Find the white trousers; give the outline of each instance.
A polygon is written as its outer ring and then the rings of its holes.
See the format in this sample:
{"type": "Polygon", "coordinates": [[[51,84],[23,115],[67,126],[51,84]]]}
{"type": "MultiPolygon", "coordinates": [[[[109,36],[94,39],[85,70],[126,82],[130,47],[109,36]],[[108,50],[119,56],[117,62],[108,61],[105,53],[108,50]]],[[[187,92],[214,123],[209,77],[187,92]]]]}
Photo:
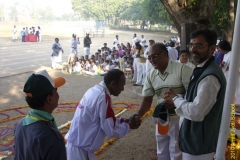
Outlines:
{"type": "MultiPolygon", "coordinates": [[[[179,148],[178,142],[179,130],[179,124],[178,122],[176,123],[170,123],[169,130],[167,134],[165,135],[161,135],[158,133],[157,124],[156,125],[156,134],[157,148],[157,152],[158,160],[182,160],[182,153],[179,148]]],[[[191,159],[194,160],[196,159],[191,159]]]]}
{"type": "Polygon", "coordinates": [[[83,71],[83,73],[94,76],[94,75],[98,75],[98,73],[96,73],[89,71],[83,71]]]}
{"type": "Polygon", "coordinates": [[[136,84],[143,85],[144,83],[144,82],[146,75],[146,63],[142,63],[138,62],[137,67],[137,80],[136,84]]]}
{"type": "Polygon", "coordinates": [[[88,55],[89,57],[90,53],[90,48],[86,47],[84,47],[84,55],[88,55]]]}
{"type": "Polygon", "coordinates": [[[134,58],[133,66],[134,72],[134,73],[132,81],[138,82],[137,81],[137,65],[139,62],[138,58],[134,58]]]}
{"type": "Polygon", "coordinates": [[[146,61],[146,76],[148,72],[149,73],[150,72],[152,68],[154,68],[148,59],[146,61]]]}
{"type": "Polygon", "coordinates": [[[89,152],[88,152],[85,150],[78,147],[74,147],[71,143],[67,142],[66,146],[67,156],[67,160],[96,160],[96,158],[94,154],[95,153],[89,152]]]}
{"type": "Polygon", "coordinates": [[[17,33],[13,33],[13,35],[12,39],[15,40],[17,39],[17,33]]]}
{"type": "Polygon", "coordinates": [[[70,48],[70,53],[76,52],[75,53],[75,57],[78,57],[78,51],[76,47],[76,49],[74,48],[70,48]]]}
{"type": "Polygon", "coordinates": [[[182,152],[182,160],[213,160],[214,156],[214,153],[211,153],[199,155],[191,155],[187,153],[182,152]]]}
{"type": "Polygon", "coordinates": [[[57,69],[59,67],[59,63],[52,61],[52,67],[53,69],[57,69]]]}

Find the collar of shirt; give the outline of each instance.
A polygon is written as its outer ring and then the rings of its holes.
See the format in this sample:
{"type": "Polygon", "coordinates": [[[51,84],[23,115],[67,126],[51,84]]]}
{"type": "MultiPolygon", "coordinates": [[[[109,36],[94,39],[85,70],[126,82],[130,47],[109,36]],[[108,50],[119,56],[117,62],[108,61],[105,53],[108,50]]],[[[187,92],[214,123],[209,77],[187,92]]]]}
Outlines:
{"type": "Polygon", "coordinates": [[[101,81],[99,84],[100,86],[105,88],[106,92],[110,95],[110,93],[105,83],[103,82],[105,81],[101,81]]]}
{"type": "Polygon", "coordinates": [[[160,74],[165,75],[167,73],[172,74],[172,61],[168,61],[168,65],[163,74],[161,72],[160,73],[158,69],[157,72],[154,74],[156,75],[160,74]]]}
{"type": "Polygon", "coordinates": [[[204,65],[209,59],[206,60],[200,64],[196,66],[199,67],[203,67],[204,65]]]}

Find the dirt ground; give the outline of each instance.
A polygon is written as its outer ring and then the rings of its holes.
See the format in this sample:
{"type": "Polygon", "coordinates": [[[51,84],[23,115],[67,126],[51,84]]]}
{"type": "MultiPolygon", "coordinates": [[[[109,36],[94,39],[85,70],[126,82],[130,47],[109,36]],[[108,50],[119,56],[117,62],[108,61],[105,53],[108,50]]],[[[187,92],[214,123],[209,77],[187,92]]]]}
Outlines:
{"type": "MultiPolygon", "coordinates": [[[[8,108],[26,105],[23,92],[22,93],[23,86],[27,78],[31,73],[45,68],[53,77],[61,76],[66,79],[66,84],[58,90],[60,97],[58,102],[79,102],[86,90],[103,80],[102,77],[95,77],[83,75],[68,74],[68,73],[58,70],[53,70],[48,66],[40,66],[36,68],[32,68],[27,71],[20,70],[18,74],[8,75],[0,76],[0,110],[4,108],[8,108]]],[[[153,160],[157,159],[156,154],[155,128],[150,115],[144,119],[140,128],[136,130],[131,130],[129,134],[123,138],[116,141],[106,148],[97,156],[97,159],[102,160],[153,160]]],[[[140,103],[142,99],[140,95],[141,91],[141,87],[134,87],[132,82],[126,81],[125,90],[117,97],[112,97],[114,102],[129,102],[140,103]]],[[[104,38],[94,38],[94,43],[92,48],[95,50],[101,47],[104,42],[111,44],[116,34],[119,34],[123,42],[131,41],[131,39],[133,32],[125,31],[113,31],[109,30],[104,38]]],[[[53,114],[59,127],[63,124],[72,119],[74,112],[63,112],[61,113],[53,114]]],[[[163,33],[145,33],[143,32],[146,38],[154,38],[158,41],[162,41],[169,38],[170,35],[163,33]]],[[[0,41],[0,46],[7,46],[13,44],[10,37],[9,39],[4,32],[4,36],[1,36],[0,41]]],[[[45,34],[42,39],[43,39],[42,45],[53,42],[53,38],[56,35],[50,34],[45,34]]],[[[8,122],[0,123],[0,127],[11,126],[19,120],[19,119],[8,122]]],[[[70,36],[59,34],[62,42],[68,42],[70,36]]],[[[123,117],[129,117],[137,111],[128,111],[121,115],[123,117]]],[[[25,109],[23,113],[27,113],[29,109],[25,109]]],[[[4,67],[0,73],[0,74],[4,72],[4,67]]],[[[66,60],[67,55],[62,58],[66,60]]],[[[8,159],[13,159],[11,155],[8,159]]],[[[11,54],[11,50],[9,50],[9,54],[11,54]]],[[[138,35],[142,34],[137,32],[138,35]]],[[[16,42],[20,44],[22,42],[16,42]]],[[[2,142],[1,136],[0,138],[2,142]]]]}

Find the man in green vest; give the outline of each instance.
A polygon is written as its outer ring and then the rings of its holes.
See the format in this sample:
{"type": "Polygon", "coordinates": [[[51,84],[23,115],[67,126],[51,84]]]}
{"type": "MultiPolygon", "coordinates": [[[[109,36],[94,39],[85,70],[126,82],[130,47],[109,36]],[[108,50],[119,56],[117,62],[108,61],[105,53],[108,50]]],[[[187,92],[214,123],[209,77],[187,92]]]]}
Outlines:
{"type": "Polygon", "coordinates": [[[193,60],[197,63],[197,67],[195,68],[191,77],[186,96],[184,97],[175,93],[171,88],[166,92],[164,96],[166,108],[176,107],[175,111],[180,117],[179,145],[182,155],[183,160],[212,160],[216,151],[218,137],[219,133],[223,107],[226,85],[226,80],[222,71],[214,60],[213,54],[216,46],[217,36],[216,32],[208,29],[194,31],[191,35],[191,39],[189,45],[189,49],[192,54],[193,60]]]}

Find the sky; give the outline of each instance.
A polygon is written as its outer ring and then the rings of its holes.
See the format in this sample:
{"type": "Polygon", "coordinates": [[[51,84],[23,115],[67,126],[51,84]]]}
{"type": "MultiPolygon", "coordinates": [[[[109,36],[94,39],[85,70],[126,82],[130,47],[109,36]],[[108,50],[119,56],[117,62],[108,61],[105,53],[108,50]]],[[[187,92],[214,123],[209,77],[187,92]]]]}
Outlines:
{"type": "Polygon", "coordinates": [[[43,8],[49,6],[52,8],[54,13],[58,15],[61,15],[67,13],[73,13],[72,8],[71,0],[0,0],[5,7],[9,7],[13,6],[16,2],[20,3],[22,5],[29,3],[31,3],[38,8],[43,8]]]}

